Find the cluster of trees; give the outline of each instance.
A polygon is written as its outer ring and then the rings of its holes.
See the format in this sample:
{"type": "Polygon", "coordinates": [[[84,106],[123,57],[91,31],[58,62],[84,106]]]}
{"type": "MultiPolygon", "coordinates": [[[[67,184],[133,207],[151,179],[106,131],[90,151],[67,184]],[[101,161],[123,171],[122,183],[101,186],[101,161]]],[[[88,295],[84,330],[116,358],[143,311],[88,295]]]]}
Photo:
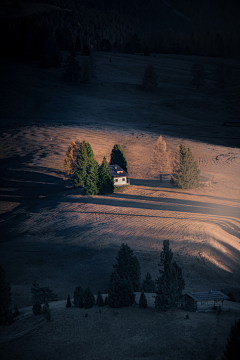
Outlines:
{"type": "Polygon", "coordinates": [[[160,181],[162,181],[163,174],[169,174],[171,171],[171,178],[170,182],[174,187],[182,189],[190,189],[199,187],[200,183],[200,170],[198,165],[194,158],[190,148],[182,144],[178,145],[172,160],[170,154],[166,149],[166,142],[162,139],[161,135],[153,145],[152,160],[152,170],[153,174],[160,176],[160,181]]]}
{"type": "MultiPolygon", "coordinates": [[[[71,169],[75,168],[73,175],[73,183],[75,188],[79,187],[83,187],[86,195],[99,194],[105,194],[114,192],[114,182],[110,173],[109,167],[105,157],[104,157],[100,167],[96,160],[90,144],[84,141],[83,141],[80,146],[77,157],[75,166],[75,158],[71,155],[73,150],[70,150],[75,146],[71,144],[72,148],[67,152],[65,161],[66,169],[71,169]]],[[[123,170],[127,171],[127,161],[125,157],[122,149],[119,144],[115,144],[112,150],[111,155],[110,164],[117,164],[122,167],[123,170]]]]}

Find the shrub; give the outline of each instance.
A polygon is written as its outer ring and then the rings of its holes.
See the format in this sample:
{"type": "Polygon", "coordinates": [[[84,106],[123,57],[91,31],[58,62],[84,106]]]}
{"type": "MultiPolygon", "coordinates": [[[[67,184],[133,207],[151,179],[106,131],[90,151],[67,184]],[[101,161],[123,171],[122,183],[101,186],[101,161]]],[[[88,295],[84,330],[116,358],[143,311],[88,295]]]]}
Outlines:
{"type": "Polygon", "coordinates": [[[41,313],[44,315],[46,315],[49,309],[49,305],[47,301],[42,307],[41,313]]]}
{"type": "Polygon", "coordinates": [[[89,287],[87,287],[84,292],[83,296],[84,300],[84,305],[85,309],[88,309],[94,306],[95,304],[95,298],[89,287]]]}
{"type": "Polygon", "coordinates": [[[70,308],[72,306],[69,294],[68,296],[66,306],[66,308],[70,308]]]}

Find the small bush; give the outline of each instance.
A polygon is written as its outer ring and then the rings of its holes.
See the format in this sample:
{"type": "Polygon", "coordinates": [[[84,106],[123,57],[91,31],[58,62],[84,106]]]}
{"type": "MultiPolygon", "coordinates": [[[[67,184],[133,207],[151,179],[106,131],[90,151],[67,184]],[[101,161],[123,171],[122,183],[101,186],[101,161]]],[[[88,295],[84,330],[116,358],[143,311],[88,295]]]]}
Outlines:
{"type": "Polygon", "coordinates": [[[188,319],[189,319],[189,317],[188,313],[187,313],[185,318],[188,319]]]}
{"type": "Polygon", "coordinates": [[[139,308],[147,308],[147,300],[145,295],[143,291],[142,290],[139,302],[139,308]]]}

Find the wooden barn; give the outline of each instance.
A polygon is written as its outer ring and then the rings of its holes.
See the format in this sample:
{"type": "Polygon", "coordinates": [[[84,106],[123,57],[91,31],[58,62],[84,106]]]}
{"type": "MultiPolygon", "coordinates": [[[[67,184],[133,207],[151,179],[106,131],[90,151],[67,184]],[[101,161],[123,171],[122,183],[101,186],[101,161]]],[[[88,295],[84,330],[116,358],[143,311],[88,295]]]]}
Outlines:
{"type": "Polygon", "coordinates": [[[190,292],[186,294],[185,295],[183,306],[186,310],[193,311],[210,311],[216,309],[220,308],[219,307],[223,308],[223,304],[224,300],[229,300],[229,297],[220,291],[212,291],[212,290],[208,292],[190,292]]]}
{"type": "Polygon", "coordinates": [[[110,173],[113,178],[114,182],[114,185],[117,186],[130,185],[130,179],[128,179],[128,173],[123,170],[119,165],[115,164],[113,165],[109,165],[110,173]]]}

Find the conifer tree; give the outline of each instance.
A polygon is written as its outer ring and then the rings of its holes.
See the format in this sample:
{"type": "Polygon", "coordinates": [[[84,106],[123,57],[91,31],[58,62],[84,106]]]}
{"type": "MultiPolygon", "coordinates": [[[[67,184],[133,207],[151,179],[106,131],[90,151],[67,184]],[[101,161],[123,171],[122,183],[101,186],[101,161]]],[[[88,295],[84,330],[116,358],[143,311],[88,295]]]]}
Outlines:
{"type": "Polygon", "coordinates": [[[0,325],[3,325],[7,323],[10,313],[10,306],[12,301],[11,296],[11,289],[10,284],[7,280],[6,273],[3,268],[1,264],[0,266],[0,325]]]}
{"type": "Polygon", "coordinates": [[[41,302],[40,299],[38,299],[34,302],[33,306],[32,310],[33,310],[34,315],[40,315],[42,312],[41,302]]]}
{"type": "Polygon", "coordinates": [[[133,291],[133,287],[130,279],[128,278],[121,278],[116,270],[111,275],[109,292],[108,293],[108,303],[110,307],[118,308],[121,307],[126,307],[130,306],[134,303],[135,297],[135,295],[133,291]]]}
{"type": "Polygon", "coordinates": [[[127,172],[127,161],[125,157],[122,149],[120,145],[119,144],[115,144],[112,150],[111,154],[110,163],[108,164],[112,165],[116,164],[120,166],[123,170],[127,172]]]}
{"type": "Polygon", "coordinates": [[[141,272],[140,267],[138,260],[136,256],[133,256],[133,251],[128,245],[123,243],[120,248],[117,255],[116,260],[117,260],[117,264],[113,265],[114,268],[122,279],[129,279],[132,283],[134,291],[138,291],[139,290],[140,282],[140,276],[141,272]]]}
{"type": "Polygon", "coordinates": [[[143,88],[147,90],[154,89],[156,88],[158,84],[157,83],[157,75],[154,68],[150,63],[145,70],[144,75],[142,79],[142,84],[143,88]]]}
{"type": "Polygon", "coordinates": [[[82,290],[81,286],[80,286],[76,287],[76,288],[74,292],[74,306],[76,307],[83,308],[84,306],[83,289],[82,290]]]}
{"type": "Polygon", "coordinates": [[[169,240],[163,240],[163,249],[160,255],[160,263],[158,264],[160,267],[159,271],[161,275],[156,281],[156,288],[155,307],[159,308],[162,310],[166,310],[172,307],[176,307],[182,297],[182,291],[185,287],[185,283],[182,275],[182,271],[180,267],[176,263],[172,263],[173,254],[169,246],[169,240]]]}
{"type": "Polygon", "coordinates": [[[95,304],[95,298],[89,287],[87,287],[84,292],[83,294],[84,304],[85,309],[88,309],[94,306],[95,304]]]}
{"type": "Polygon", "coordinates": [[[143,290],[142,289],[140,298],[139,303],[139,308],[147,308],[147,300],[143,290]]]}
{"type": "Polygon", "coordinates": [[[104,306],[104,303],[102,295],[100,291],[98,291],[97,300],[97,305],[100,307],[104,306]]]}
{"type": "Polygon", "coordinates": [[[86,169],[86,175],[84,183],[84,191],[86,195],[91,195],[98,194],[98,171],[99,167],[98,163],[95,159],[94,157],[90,159],[89,160],[86,169]]]}
{"type": "Polygon", "coordinates": [[[98,178],[98,190],[99,194],[109,194],[114,192],[114,182],[110,173],[110,171],[105,157],[104,156],[101,166],[99,167],[98,178]]]}
{"type": "Polygon", "coordinates": [[[67,298],[66,308],[70,308],[72,306],[69,294],[67,298]]]}
{"type": "Polygon", "coordinates": [[[142,285],[141,290],[147,293],[154,293],[155,291],[155,284],[154,279],[153,281],[149,272],[147,272],[147,273],[144,280],[143,281],[142,285]]]}
{"type": "Polygon", "coordinates": [[[223,351],[224,355],[222,358],[222,360],[239,360],[240,348],[240,319],[238,319],[231,327],[230,335],[228,339],[227,340],[226,349],[223,351]]]}
{"type": "Polygon", "coordinates": [[[168,151],[166,151],[166,142],[162,139],[161,135],[153,145],[152,164],[152,168],[153,172],[160,176],[160,182],[162,182],[162,174],[167,173],[169,172],[170,168],[170,156],[168,151]]]}
{"type": "Polygon", "coordinates": [[[190,189],[194,188],[199,187],[200,183],[200,170],[197,163],[194,159],[191,150],[184,145],[181,144],[177,149],[175,153],[175,157],[173,163],[173,170],[170,183],[175,187],[182,189],[190,189]]]}

